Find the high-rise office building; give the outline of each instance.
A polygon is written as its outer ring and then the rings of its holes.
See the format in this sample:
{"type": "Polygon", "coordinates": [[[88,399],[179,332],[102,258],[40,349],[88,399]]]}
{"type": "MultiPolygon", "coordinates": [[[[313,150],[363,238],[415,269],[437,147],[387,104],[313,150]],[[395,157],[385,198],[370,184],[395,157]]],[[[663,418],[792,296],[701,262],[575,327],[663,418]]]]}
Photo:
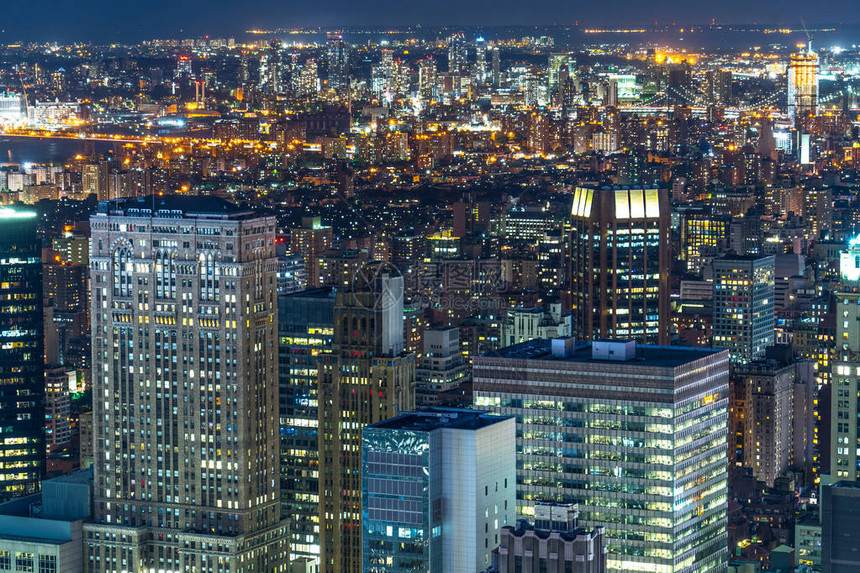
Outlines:
{"type": "Polygon", "coordinates": [[[281,446],[281,479],[282,515],[289,520],[290,534],[290,554],[292,560],[304,557],[318,561],[319,553],[318,412],[317,376],[319,356],[332,348],[335,294],[333,288],[325,287],[279,296],[278,332],[281,446]]]}
{"type": "Polygon", "coordinates": [[[630,338],[649,343],[669,343],[669,232],[670,211],[668,191],[664,189],[604,188],[575,188],[571,216],[570,281],[574,333],[578,338],[589,340],[603,338],[630,338]]]}
{"type": "Polygon", "coordinates": [[[453,391],[457,391],[460,386],[470,380],[470,369],[460,349],[459,328],[438,327],[423,329],[423,355],[421,364],[416,369],[416,405],[421,406],[427,406],[436,404],[443,400],[443,395],[453,391]]]}
{"type": "Polygon", "coordinates": [[[764,357],[766,348],[774,344],[775,264],[773,256],[761,257],[732,255],[713,261],[714,304],[712,333],[714,347],[729,349],[733,362],[742,363],[764,357]]]}
{"type": "Polygon", "coordinates": [[[681,258],[685,263],[687,272],[694,274],[700,274],[707,261],[721,255],[728,247],[731,218],[724,214],[712,213],[710,208],[697,208],[684,211],[681,215],[682,219],[681,228],[681,258]]]}
{"type": "Polygon", "coordinates": [[[826,238],[833,228],[833,190],[828,186],[806,186],[803,191],[803,214],[810,241],[816,241],[826,238]]]}
{"type": "Polygon", "coordinates": [[[596,341],[575,346],[570,339],[533,340],[473,358],[473,394],[476,408],[517,417],[517,515],[532,516],[536,502],[549,501],[579,504],[581,523],[586,528],[605,526],[609,570],[687,573],[727,571],[727,421],[729,358],[726,351],[683,347],[639,346],[633,341],[596,341]]]}
{"type": "Polygon", "coordinates": [[[98,163],[84,165],[82,169],[82,185],[84,195],[95,194],[100,202],[109,199],[109,167],[107,162],[102,161],[98,163]]]}
{"type": "Polygon", "coordinates": [[[706,92],[708,100],[712,105],[728,106],[732,100],[732,82],[733,78],[731,70],[717,69],[719,70],[709,70],[706,74],[706,92]]]}
{"type": "Polygon", "coordinates": [[[91,252],[94,437],[95,444],[93,521],[84,526],[84,549],[89,571],[107,572],[151,570],[216,572],[285,571],[288,563],[286,524],[280,520],[279,439],[278,425],[275,217],[262,217],[216,197],[167,196],[103,203],[91,218],[92,248],[91,252]]]}
{"type": "Polygon", "coordinates": [[[450,36],[448,40],[448,73],[463,76],[467,75],[469,70],[469,44],[466,42],[465,37],[462,33],[457,33],[450,36]]]}
{"type": "Polygon", "coordinates": [[[301,255],[305,263],[305,278],[308,288],[322,286],[323,279],[321,275],[321,257],[332,247],[333,239],[333,232],[331,227],[322,225],[319,217],[304,217],[300,228],[290,229],[290,253],[301,255]]]}
{"type": "Polygon", "coordinates": [[[549,55],[548,64],[548,93],[551,95],[560,89],[571,75],[572,62],[569,54],[565,53],[554,53],[549,55]]]}
{"type": "Polygon", "coordinates": [[[272,40],[268,49],[261,59],[260,72],[260,78],[261,86],[266,93],[281,93],[283,90],[283,70],[284,66],[281,53],[282,49],[282,41],[275,39],[272,40]]]}
{"type": "Polygon", "coordinates": [[[860,425],[858,421],[857,397],[860,390],[860,243],[855,239],[841,255],[840,260],[841,288],[835,293],[836,305],[836,330],[835,349],[831,366],[830,433],[830,472],[833,480],[857,481],[860,474],[860,456],[857,449],[860,444],[860,425]]]}
{"type": "Polygon", "coordinates": [[[71,445],[71,428],[70,421],[71,399],[70,384],[74,382],[76,377],[76,372],[63,367],[45,368],[45,431],[46,453],[51,454],[62,451],[71,445]]]}
{"type": "Polygon", "coordinates": [[[338,291],[335,305],[333,351],[322,355],[318,373],[320,538],[321,573],[358,573],[362,571],[361,526],[361,431],[364,426],[392,418],[399,412],[413,410],[415,400],[414,382],[416,357],[404,351],[403,278],[395,274],[389,264],[367,264],[359,272],[350,288],[338,291]]]}
{"type": "Polygon", "coordinates": [[[854,573],[860,570],[860,482],[840,481],[832,485],[822,487],[821,520],[821,553],[822,571],[826,573],[854,573]]]}
{"type": "Polygon", "coordinates": [[[818,108],[818,55],[811,49],[811,42],[806,50],[791,55],[787,71],[788,91],[788,113],[793,122],[811,115],[817,114],[818,108]]]}
{"type": "Polygon", "coordinates": [[[501,79],[500,51],[498,46],[493,46],[491,53],[492,79],[492,84],[497,87],[500,85],[501,79]]]}
{"type": "Polygon", "coordinates": [[[515,515],[516,462],[515,453],[515,420],[511,417],[496,416],[477,411],[440,408],[430,408],[405,414],[365,427],[362,433],[362,524],[363,572],[368,573],[392,573],[409,570],[418,573],[479,573],[491,566],[491,554],[500,542],[500,528],[513,523],[515,515]]]}
{"type": "Polygon", "coordinates": [[[425,100],[431,100],[438,94],[437,83],[437,67],[436,60],[429,56],[419,61],[418,93],[425,100]]]}
{"type": "Polygon", "coordinates": [[[507,309],[506,313],[502,321],[501,334],[501,346],[509,346],[537,338],[555,338],[572,336],[572,324],[571,315],[562,315],[560,303],[551,303],[548,308],[529,308],[515,307],[507,309]]]}
{"type": "Polygon", "coordinates": [[[54,343],[46,349],[46,362],[53,364],[67,364],[66,353],[73,341],[89,335],[89,287],[87,266],[83,264],[72,264],[55,260],[61,255],[56,255],[54,260],[43,263],[43,300],[46,307],[51,306],[51,316],[46,318],[44,325],[47,335],[54,343]]]}
{"type": "Polygon", "coordinates": [[[0,289],[4,295],[0,299],[0,502],[37,492],[45,469],[44,405],[45,398],[42,272],[41,242],[37,233],[38,218],[35,212],[5,208],[0,208],[0,289]]]}
{"type": "Polygon", "coordinates": [[[738,391],[743,393],[743,466],[751,469],[754,477],[772,487],[776,479],[782,476],[792,463],[793,437],[793,398],[795,382],[795,364],[786,356],[779,360],[775,356],[766,360],[756,360],[737,366],[733,372],[734,384],[738,391]]]}
{"type": "MultiPolygon", "coordinates": [[[[278,295],[295,293],[304,289],[306,285],[305,266],[305,262],[299,254],[288,255],[278,252],[278,259],[277,286],[278,295]]],[[[281,246],[279,244],[279,252],[281,246]]]]}
{"type": "Polygon", "coordinates": [[[331,89],[339,90],[349,86],[349,73],[350,69],[349,54],[349,44],[340,36],[332,36],[327,39],[326,50],[326,61],[328,69],[328,87],[331,89]]]}

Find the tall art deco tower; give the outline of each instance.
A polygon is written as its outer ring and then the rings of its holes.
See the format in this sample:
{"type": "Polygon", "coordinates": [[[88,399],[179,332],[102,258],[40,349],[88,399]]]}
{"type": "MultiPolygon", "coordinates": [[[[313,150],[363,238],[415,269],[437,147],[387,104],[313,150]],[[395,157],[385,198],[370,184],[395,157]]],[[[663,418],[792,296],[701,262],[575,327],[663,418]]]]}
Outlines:
{"type": "Polygon", "coordinates": [[[386,263],[373,263],[358,271],[351,289],[338,291],[334,311],[334,331],[332,351],[321,356],[318,374],[320,541],[321,573],[358,573],[362,572],[361,518],[362,489],[361,458],[362,430],[365,426],[382,421],[414,408],[415,355],[404,350],[403,299],[403,278],[386,263]]]}
{"type": "Polygon", "coordinates": [[[94,522],[84,526],[88,571],[241,572],[277,572],[287,570],[286,525],[280,521],[277,349],[275,218],[255,215],[221,199],[173,196],[103,203],[91,220],[91,258],[95,466],[94,522]]]}

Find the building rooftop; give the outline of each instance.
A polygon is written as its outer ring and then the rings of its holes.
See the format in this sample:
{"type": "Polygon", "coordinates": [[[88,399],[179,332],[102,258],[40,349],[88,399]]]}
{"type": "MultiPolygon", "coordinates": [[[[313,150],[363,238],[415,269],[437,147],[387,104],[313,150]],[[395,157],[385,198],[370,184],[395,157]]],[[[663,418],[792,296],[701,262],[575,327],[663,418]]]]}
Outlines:
{"type": "Polygon", "coordinates": [[[58,483],[81,484],[88,484],[92,482],[93,478],[93,472],[92,468],[88,468],[79,470],[48,479],[43,482],[58,483]]]}
{"type": "Polygon", "coordinates": [[[576,363],[623,363],[657,367],[673,368],[726,351],[719,349],[692,347],[644,345],[636,345],[634,357],[629,360],[607,359],[593,358],[592,342],[578,343],[566,356],[559,356],[552,353],[552,339],[535,339],[483,354],[482,356],[524,360],[560,361],[576,363]]]}
{"type": "Polygon", "coordinates": [[[288,299],[303,299],[307,298],[320,299],[335,299],[335,287],[320,287],[308,289],[280,295],[279,296],[288,299]]]}
{"type": "Polygon", "coordinates": [[[475,430],[487,427],[510,418],[510,416],[499,416],[476,410],[435,407],[429,407],[419,410],[402,414],[388,420],[373,424],[367,427],[378,429],[405,430],[428,432],[438,429],[452,429],[475,430]]]}
{"type": "Polygon", "coordinates": [[[833,484],[829,487],[840,489],[847,490],[860,490],[860,481],[839,481],[833,484]]]}
{"type": "Polygon", "coordinates": [[[160,195],[152,195],[141,198],[130,198],[100,202],[96,216],[114,215],[134,217],[179,218],[189,217],[197,218],[236,219],[247,219],[259,217],[254,212],[221,198],[212,196],[160,195]]]}
{"type": "Polygon", "coordinates": [[[578,537],[583,536],[589,538],[595,538],[604,534],[605,530],[603,526],[598,526],[590,532],[582,527],[578,527],[572,530],[566,531],[554,531],[538,528],[527,520],[521,519],[516,521],[516,526],[505,526],[502,529],[510,532],[514,537],[522,537],[529,533],[541,539],[548,539],[551,537],[556,537],[566,541],[574,541],[578,537]]]}
{"type": "Polygon", "coordinates": [[[714,259],[714,263],[722,262],[745,261],[760,261],[766,259],[775,259],[774,255],[752,255],[738,254],[733,252],[729,252],[722,257],[714,259]]]}

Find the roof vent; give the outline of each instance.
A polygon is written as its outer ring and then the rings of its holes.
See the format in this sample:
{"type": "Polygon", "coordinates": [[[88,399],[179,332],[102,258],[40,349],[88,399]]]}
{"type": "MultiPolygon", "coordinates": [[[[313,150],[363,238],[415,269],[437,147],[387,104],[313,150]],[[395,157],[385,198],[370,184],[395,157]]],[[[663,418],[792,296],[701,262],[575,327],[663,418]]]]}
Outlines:
{"type": "Polygon", "coordinates": [[[592,359],[601,360],[627,361],[636,357],[636,340],[600,340],[592,342],[592,359]]]}
{"type": "Polygon", "coordinates": [[[559,358],[565,358],[570,357],[573,355],[575,348],[575,337],[562,337],[560,338],[555,338],[551,340],[551,351],[553,356],[559,358]]]}

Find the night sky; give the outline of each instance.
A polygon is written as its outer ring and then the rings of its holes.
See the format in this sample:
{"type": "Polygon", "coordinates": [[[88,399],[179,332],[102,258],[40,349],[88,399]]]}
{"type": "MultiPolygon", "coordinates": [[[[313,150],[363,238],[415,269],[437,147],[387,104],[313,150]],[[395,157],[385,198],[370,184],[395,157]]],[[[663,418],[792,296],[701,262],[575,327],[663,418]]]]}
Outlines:
{"type": "Polygon", "coordinates": [[[584,26],[627,25],[649,25],[656,19],[661,23],[706,24],[713,18],[722,23],[758,23],[800,26],[801,19],[811,26],[818,24],[860,23],[858,0],[681,0],[610,0],[606,1],[508,0],[331,0],[322,1],[266,0],[0,0],[0,44],[23,40],[76,40],[135,41],[156,37],[191,37],[203,34],[225,36],[253,28],[317,26],[375,26],[412,24],[435,25],[487,25],[572,23],[577,20],[584,26]]]}

